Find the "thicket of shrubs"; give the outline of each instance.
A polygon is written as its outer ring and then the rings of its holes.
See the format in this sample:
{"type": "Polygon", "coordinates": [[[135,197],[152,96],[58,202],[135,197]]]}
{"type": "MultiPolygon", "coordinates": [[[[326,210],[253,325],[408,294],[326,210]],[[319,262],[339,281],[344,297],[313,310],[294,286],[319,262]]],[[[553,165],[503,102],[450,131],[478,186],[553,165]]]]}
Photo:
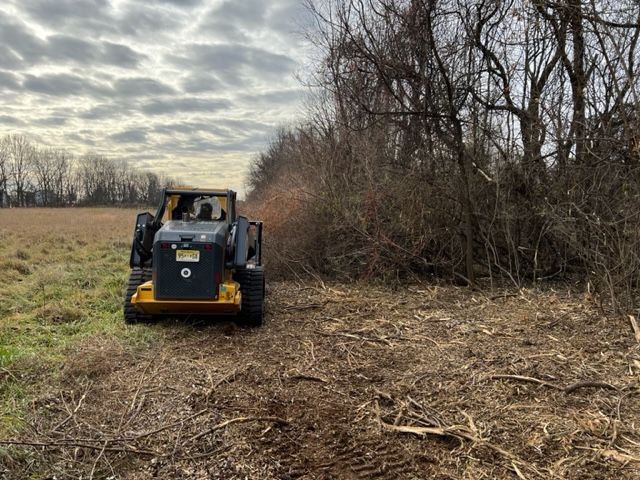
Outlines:
{"type": "Polygon", "coordinates": [[[638,47],[640,4],[632,1],[560,1],[468,2],[461,0],[374,0],[370,2],[328,0],[312,9],[319,27],[311,36],[322,53],[313,81],[315,98],[303,123],[278,132],[268,149],[256,158],[250,176],[249,204],[266,222],[270,269],[285,274],[304,272],[354,278],[448,277],[471,285],[478,282],[526,284],[561,278],[576,280],[618,310],[635,308],[640,274],[640,164],[638,47]]]}

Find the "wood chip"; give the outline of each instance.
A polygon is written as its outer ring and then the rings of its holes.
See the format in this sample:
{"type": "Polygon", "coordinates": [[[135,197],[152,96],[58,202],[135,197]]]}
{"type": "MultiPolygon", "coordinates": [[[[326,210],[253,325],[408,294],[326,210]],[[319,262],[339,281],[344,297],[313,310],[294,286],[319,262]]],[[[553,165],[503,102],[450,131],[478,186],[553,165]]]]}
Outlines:
{"type": "Polygon", "coordinates": [[[640,343],[640,328],[636,319],[633,315],[629,315],[630,322],[633,329],[635,338],[638,343],[640,343]]]}

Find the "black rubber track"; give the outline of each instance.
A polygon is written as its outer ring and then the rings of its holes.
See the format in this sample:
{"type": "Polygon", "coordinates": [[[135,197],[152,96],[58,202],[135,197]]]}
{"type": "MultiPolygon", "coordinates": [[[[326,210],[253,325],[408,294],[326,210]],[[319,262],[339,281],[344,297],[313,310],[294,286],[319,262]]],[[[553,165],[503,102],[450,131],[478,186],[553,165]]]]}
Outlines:
{"type": "Polygon", "coordinates": [[[240,289],[242,296],[242,302],[241,311],[237,319],[240,324],[252,327],[258,327],[262,325],[264,320],[264,308],[265,282],[264,269],[261,265],[254,268],[239,269],[234,273],[234,278],[240,285],[240,289]]]}
{"type": "Polygon", "coordinates": [[[125,323],[130,324],[145,322],[149,322],[152,320],[152,316],[143,314],[137,310],[131,302],[131,298],[136,291],[138,286],[152,279],[152,268],[147,268],[143,269],[139,268],[133,268],[130,273],[124,299],[124,317],[125,323]]]}

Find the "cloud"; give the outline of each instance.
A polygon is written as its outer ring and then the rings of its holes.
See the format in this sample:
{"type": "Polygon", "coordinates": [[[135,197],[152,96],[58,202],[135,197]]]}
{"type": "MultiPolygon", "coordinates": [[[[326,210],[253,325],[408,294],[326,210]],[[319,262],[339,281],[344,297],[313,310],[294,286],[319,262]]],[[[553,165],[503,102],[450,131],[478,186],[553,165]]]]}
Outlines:
{"type": "Polygon", "coordinates": [[[44,26],[65,32],[74,31],[91,32],[96,37],[109,33],[116,33],[114,22],[110,21],[113,17],[114,10],[109,0],[19,0],[19,6],[31,19],[44,26]]]}
{"type": "Polygon", "coordinates": [[[229,152],[252,152],[257,150],[264,146],[268,136],[264,134],[256,134],[242,137],[236,141],[227,141],[216,139],[201,135],[195,134],[183,139],[174,139],[160,144],[161,147],[170,148],[181,153],[192,152],[206,153],[229,152]]]}
{"type": "Polygon", "coordinates": [[[85,133],[68,133],[64,135],[64,136],[67,141],[74,143],[79,143],[85,145],[92,146],[96,146],[96,141],[92,138],[91,138],[85,133]]]}
{"type": "Polygon", "coordinates": [[[143,4],[128,4],[123,10],[118,17],[113,20],[116,25],[119,32],[124,35],[141,37],[148,34],[164,36],[166,33],[170,33],[178,29],[188,21],[188,17],[184,12],[176,11],[175,9],[159,8],[157,3],[150,2],[143,4]]]}
{"type": "Polygon", "coordinates": [[[0,88],[10,90],[19,90],[20,86],[18,77],[14,74],[10,72],[0,71],[0,88]]]}
{"type": "Polygon", "coordinates": [[[68,118],[59,116],[51,116],[53,117],[42,118],[34,121],[36,124],[44,126],[63,126],[68,122],[68,118]]]}
{"type": "Polygon", "coordinates": [[[153,100],[144,104],[141,109],[146,115],[157,115],[170,114],[182,112],[204,112],[211,113],[231,107],[231,101],[224,99],[205,99],[190,97],[180,98],[161,100],[153,100]]]}
{"type": "Polygon", "coordinates": [[[17,69],[22,66],[23,62],[21,58],[16,54],[16,52],[9,48],[5,45],[0,45],[0,68],[13,69],[17,69]]]}
{"type": "Polygon", "coordinates": [[[154,5],[160,5],[176,7],[186,9],[196,7],[202,4],[204,0],[146,0],[149,4],[154,5]]]}
{"type": "Polygon", "coordinates": [[[30,74],[26,74],[22,86],[25,90],[46,95],[63,97],[70,96],[108,96],[112,91],[107,87],[94,82],[91,79],[69,74],[44,74],[38,77],[30,74]]]}
{"type": "Polygon", "coordinates": [[[264,27],[267,11],[268,2],[261,0],[245,0],[241,1],[229,0],[225,0],[220,4],[211,9],[204,17],[200,24],[199,29],[203,33],[216,35],[219,38],[224,38],[228,41],[245,41],[249,38],[245,31],[260,29],[264,27]]]}
{"type": "Polygon", "coordinates": [[[110,2],[106,0],[85,0],[81,1],[73,0],[20,0],[21,7],[33,18],[46,25],[54,25],[72,18],[90,19],[105,15],[111,8],[110,2]]]}
{"type": "Polygon", "coordinates": [[[187,77],[182,83],[182,87],[185,92],[192,93],[199,93],[220,91],[223,87],[222,83],[214,76],[208,73],[198,72],[187,77]]]}
{"type": "Polygon", "coordinates": [[[214,18],[229,23],[233,23],[244,26],[251,27],[263,26],[269,2],[261,0],[245,0],[241,2],[233,0],[226,0],[210,11],[210,18],[214,18]]]}
{"type": "Polygon", "coordinates": [[[115,65],[125,68],[136,68],[143,60],[147,58],[146,56],[135,51],[131,48],[125,45],[116,43],[108,42],[102,42],[103,54],[102,56],[104,63],[115,65]]]}
{"type": "Polygon", "coordinates": [[[244,119],[221,119],[220,123],[230,129],[234,131],[245,133],[254,132],[266,132],[273,129],[273,125],[265,122],[261,122],[256,120],[244,119]]]}
{"type": "Polygon", "coordinates": [[[273,0],[269,1],[259,0],[226,0],[212,7],[203,17],[198,29],[201,33],[223,42],[249,44],[256,35],[274,40],[281,41],[290,46],[300,46],[303,38],[302,32],[311,27],[312,23],[312,14],[306,6],[304,0],[273,0]]]}
{"type": "Polygon", "coordinates": [[[98,43],[94,43],[66,35],[54,35],[47,38],[47,43],[42,52],[44,58],[52,60],[71,61],[83,65],[97,64],[118,66],[124,68],[135,68],[147,57],[137,52],[125,45],[105,41],[98,43]]]}
{"type": "Polygon", "coordinates": [[[285,0],[276,3],[269,13],[267,21],[271,29],[286,38],[290,41],[294,40],[299,43],[302,37],[301,34],[311,26],[313,19],[312,14],[303,1],[297,0],[285,0]]]}
{"type": "Polygon", "coordinates": [[[134,78],[122,78],[117,80],[114,84],[114,89],[117,95],[127,97],[139,97],[161,95],[171,94],[176,92],[174,88],[155,79],[143,77],[138,77],[134,78]]]}
{"type": "Polygon", "coordinates": [[[252,104],[258,104],[264,106],[289,105],[293,103],[299,102],[305,93],[305,90],[297,88],[291,89],[277,90],[241,96],[239,100],[252,104]]]}
{"type": "Polygon", "coordinates": [[[143,143],[147,141],[147,132],[143,129],[129,129],[109,136],[109,139],[115,142],[120,143],[143,143]]]}
{"type": "Polygon", "coordinates": [[[33,65],[46,62],[47,66],[54,62],[71,62],[83,65],[112,65],[124,68],[135,68],[147,57],[125,45],[108,41],[95,42],[86,40],[66,34],[54,34],[44,38],[37,37],[26,24],[3,16],[0,11],[0,65],[4,68],[17,68],[22,65],[33,65]]]}
{"type": "Polygon", "coordinates": [[[221,21],[211,21],[201,26],[201,31],[213,37],[217,40],[225,42],[230,42],[234,44],[241,44],[250,43],[251,38],[247,31],[240,28],[234,24],[221,21]]]}
{"type": "Polygon", "coordinates": [[[44,53],[51,58],[62,60],[71,60],[86,64],[95,62],[99,54],[96,45],[80,39],[66,35],[54,35],[47,37],[48,47],[44,53]]]}
{"type": "Polygon", "coordinates": [[[121,119],[130,113],[130,109],[125,106],[114,103],[100,103],[88,109],[79,111],[77,115],[79,118],[87,120],[98,120],[121,119]]]}
{"type": "Polygon", "coordinates": [[[14,58],[18,55],[24,62],[33,62],[43,57],[47,46],[46,42],[30,32],[27,26],[22,22],[6,16],[0,12],[0,42],[7,50],[9,55],[13,54],[14,58]]]}
{"type": "Polygon", "coordinates": [[[236,44],[193,44],[186,46],[186,52],[182,56],[170,55],[168,60],[178,66],[184,68],[188,67],[211,72],[228,84],[235,85],[246,85],[251,80],[277,79],[292,74],[297,64],[292,58],[286,55],[272,52],[261,48],[236,44]]]}
{"type": "Polygon", "coordinates": [[[20,0],[21,5],[31,18],[41,24],[54,29],[92,35],[95,38],[120,35],[131,36],[140,36],[151,32],[155,34],[174,29],[185,21],[186,13],[180,11],[196,7],[201,0],[159,0],[142,2],[135,0],[125,0],[114,5],[109,0],[20,0]]]}
{"type": "Polygon", "coordinates": [[[7,115],[0,115],[0,124],[10,125],[15,126],[24,125],[23,121],[13,116],[7,115]]]}
{"type": "Polygon", "coordinates": [[[228,132],[211,123],[199,122],[173,122],[171,123],[154,125],[153,131],[163,135],[188,134],[192,134],[201,132],[218,136],[228,136],[228,132]]]}

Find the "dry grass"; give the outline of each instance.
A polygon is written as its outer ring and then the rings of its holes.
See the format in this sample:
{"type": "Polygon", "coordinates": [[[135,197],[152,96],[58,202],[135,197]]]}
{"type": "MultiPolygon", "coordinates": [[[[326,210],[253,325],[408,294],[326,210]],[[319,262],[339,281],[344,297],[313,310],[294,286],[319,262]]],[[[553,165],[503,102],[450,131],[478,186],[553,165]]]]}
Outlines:
{"type": "Polygon", "coordinates": [[[566,291],[510,292],[498,299],[454,287],[412,286],[397,291],[366,285],[297,286],[273,282],[269,287],[269,323],[262,329],[247,332],[226,322],[191,323],[167,321],[153,328],[165,330],[165,341],[155,349],[126,352],[116,344],[88,343],[67,360],[64,387],[33,403],[29,415],[36,430],[20,434],[13,440],[48,445],[48,449],[9,449],[16,479],[36,472],[76,478],[116,476],[120,478],[302,478],[307,479],[418,478],[560,478],[569,479],[636,478],[640,472],[639,392],[640,350],[627,323],[601,317],[597,311],[566,291]],[[20,461],[20,450],[33,462],[20,461]]]}
{"type": "MultiPolygon", "coordinates": [[[[132,232],[135,216],[135,210],[127,209],[102,208],[62,209],[46,208],[32,209],[0,209],[0,236],[9,236],[31,242],[40,241],[51,237],[64,238],[75,241],[94,242],[108,242],[116,240],[128,240],[132,232]]],[[[26,251],[30,248],[29,244],[25,244],[21,248],[26,251]]]]}

